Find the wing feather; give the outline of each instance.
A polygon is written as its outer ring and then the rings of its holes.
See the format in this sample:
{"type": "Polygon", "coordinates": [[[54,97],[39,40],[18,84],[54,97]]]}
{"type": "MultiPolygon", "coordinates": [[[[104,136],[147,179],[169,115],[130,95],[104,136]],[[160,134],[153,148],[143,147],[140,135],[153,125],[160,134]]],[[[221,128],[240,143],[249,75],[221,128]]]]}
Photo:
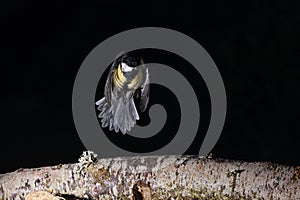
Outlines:
{"type": "Polygon", "coordinates": [[[141,87],[141,92],[139,107],[142,112],[144,112],[146,109],[148,104],[150,91],[150,82],[148,68],[146,68],[145,71],[145,79],[144,83],[141,87]]]}

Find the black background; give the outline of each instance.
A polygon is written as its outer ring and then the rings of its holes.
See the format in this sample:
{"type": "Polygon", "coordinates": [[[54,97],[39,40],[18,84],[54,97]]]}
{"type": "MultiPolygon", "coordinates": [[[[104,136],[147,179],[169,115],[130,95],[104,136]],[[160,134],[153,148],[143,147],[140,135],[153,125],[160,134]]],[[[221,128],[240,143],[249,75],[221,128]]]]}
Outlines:
{"type": "Polygon", "coordinates": [[[99,0],[91,1],[66,3],[61,1],[46,3],[27,1],[14,1],[2,3],[0,15],[1,29],[1,96],[0,100],[1,110],[1,138],[0,148],[1,152],[0,173],[12,171],[21,167],[37,167],[62,163],[75,162],[85,148],[81,142],[74,126],[71,106],[73,85],[77,71],[85,58],[92,49],[108,37],[128,29],[146,26],[154,26],[170,28],[181,32],[191,37],[200,43],[215,61],[223,78],[227,93],[228,109],[224,131],[212,152],[217,157],[255,161],[270,161],[286,164],[300,164],[299,154],[300,136],[299,127],[300,111],[299,106],[300,94],[299,89],[300,77],[299,58],[300,54],[299,43],[299,5],[285,1],[263,2],[258,0],[238,3],[222,2],[202,2],[198,4],[185,1],[155,1],[135,2],[99,0]]]}

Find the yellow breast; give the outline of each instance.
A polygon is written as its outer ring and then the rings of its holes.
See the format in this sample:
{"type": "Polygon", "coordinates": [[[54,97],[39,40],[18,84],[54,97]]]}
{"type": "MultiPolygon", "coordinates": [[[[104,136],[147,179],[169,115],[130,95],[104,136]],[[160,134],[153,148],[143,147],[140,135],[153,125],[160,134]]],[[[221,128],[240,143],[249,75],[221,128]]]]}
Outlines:
{"type": "Polygon", "coordinates": [[[121,68],[120,63],[117,68],[118,69],[114,71],[113,76],[113,81],[114,85],[120,88],[122,88],[124,84],[126,81],[126,79],[121,70],[121,68]]]}
{"type": "MultiPolygon", "coordinates": [[[[114,71],[113,76],[113,82],[114,86],[116,86],[120,88],[123,88],[124,85],[127,80],[125,76],[123,75],[120,64],[119,64],[116,70],[114,71]]],[[[134,78],[128,84],[128,89],[132,89],[134,90],[138,89],[141,85],[141,83],[143,80],[143,74],[141,69],[139,69],[138,72],[134,78]]]]}

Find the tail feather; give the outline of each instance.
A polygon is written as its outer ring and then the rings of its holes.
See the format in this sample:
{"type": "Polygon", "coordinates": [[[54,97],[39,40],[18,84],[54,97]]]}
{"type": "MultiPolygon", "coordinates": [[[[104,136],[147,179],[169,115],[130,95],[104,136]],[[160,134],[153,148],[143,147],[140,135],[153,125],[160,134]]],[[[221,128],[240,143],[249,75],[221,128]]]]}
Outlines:
{"type": "Polygon", "coordinates": [[[133,100],[132,98],[129,102],[129,111],[131,115],[132,118],[138,120],[139,120],[139,116],[133,100]]]}
{"type": "Polygon", "coordinates": [[[116,99],[109,105],[106,101],[105,97],[96,102],[96,105],[98,105],[97,109],[101,112],[100,113],[97,117],[101,118],[102,127],[109,127],[109,130],[115,130],[115,132],[119,132],[120,131],[124,134],[129,131],[130,131],[132,127],[136,124],[136,120],[139,120],[139,116],[136,109],[133,99],[132,99],[128,102],[124,102],[122,98],[116,99]]]}

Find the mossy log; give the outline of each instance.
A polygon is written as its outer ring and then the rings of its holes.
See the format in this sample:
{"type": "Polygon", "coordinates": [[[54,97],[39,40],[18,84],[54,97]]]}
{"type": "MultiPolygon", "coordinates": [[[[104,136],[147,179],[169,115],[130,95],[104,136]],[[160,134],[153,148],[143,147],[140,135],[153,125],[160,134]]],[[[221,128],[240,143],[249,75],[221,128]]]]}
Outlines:
{"type": "Polygon", "coordinates": [[[50,196],[42,199],[131,199],[137,200],[172,199],[292,199],[300,199],[300,168],[296,166],[287,166],[264,162],[256,162],[252,163],[246,162],[195,156],[149,156],[102,159],[97,160],[91,157],[91,154],[86,154],[81,159],[79,163],[73,164],[66,164],[49,167],[36,168],[32,169],[20,169],[14,172],[0,175],[0,200],[25,200],[41,199],[39,195],[50,196]]]}

